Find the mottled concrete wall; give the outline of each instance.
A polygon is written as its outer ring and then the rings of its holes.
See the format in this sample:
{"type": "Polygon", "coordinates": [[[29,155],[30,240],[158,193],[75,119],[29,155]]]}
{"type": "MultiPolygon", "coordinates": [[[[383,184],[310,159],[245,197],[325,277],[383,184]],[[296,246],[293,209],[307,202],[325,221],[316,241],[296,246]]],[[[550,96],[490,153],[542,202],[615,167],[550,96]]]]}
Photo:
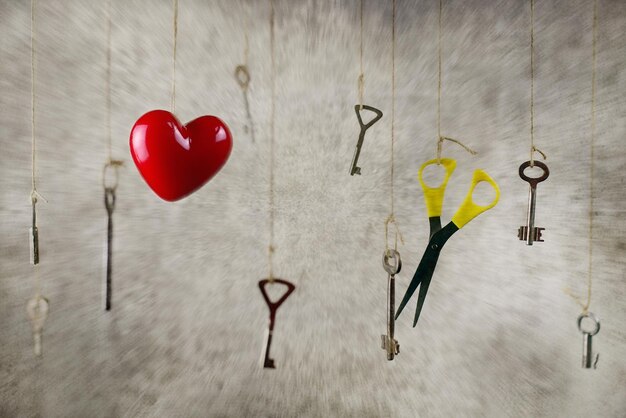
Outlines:
{"type": "MultiPolygon", "coordinates": [[[[257,366],[268,312],[255,283],[267,275],[270,76],[268,2],[180,0],[177,114],[185,122],[203,114],[216,114],[229,123],[236,142],[229,163],[215,179],[188,199],[173,204],[160,201],[146,186],[131,162],[127,145],[130,126],[146,110],[168,107],[171,69],[171,1],[113,1],[112,78],[114,156],[123,158],[115,221],[114,312],[101,311],[102,253],[106,225],[100,174],[106,157],[105,69],[105,16],[102,3],[73,0],[38,3],[37,118],[39,190],[50,202],[39,206],[43,289],[51,304],[42,359],[34,359],[24,303],[34,292],[33,268],[28,264],[30,145],[29,1],[0,1],[0,102],[0,416],[86,417],[143,416],[466,416],[623,417],[626,413],[625,193],[626,129],[626,3],[621,0],[599,0],[598,70],[593,311],[602,318],[602,330],[593,343],[601,356],[597,371],[580,369],[581,336],[574,324],[580,308],[562,291],[565,286],[583,293],[587,273],[590,146],[591,0],[536,2],[536,142],[549,155],[550,179],[540,185],[536,222],[545,228],[545,242],[528,248],[515,237],[525,218],[528,186],[517,177],[517,166],[528,157],[529,11],[527,1],[446,0],[444,22],[443,133],[466,142],[480,153],[473,158],[454,145],[445,145],[445,154],[458,160],[458,168],[448,188],[443,217],[448,221],[465,194],[474,168],[483,167],[501,184],[501,203],[457,234],[444,249],[418,328],[410,328],[411,311],[396,324],[402,351],[394,363],[387,362],[378,341],[385,328],[385,275],[379,262],[384,246],[383,222],[389,211],[391,1],[365,0],[365,48],[366,102],[382,109],[386,116],[368,134],[361,158],[363,176],[351,178],[347,173],[358,131],[355,115],[359,30],[357,1],[276,1],[277,82],[276,125],[276,273],[299,286],[279,312],[272,351],[279,369],[267,372],[257,366]],[[243,57],[245,13],[250,13],[250,98],[257,137],[254,144],[247,133],[243,97],[232,73],[243,57]]],[[[395,212],[405,238],[398,291],[402,296],[427,241],[428,225],[416,172],[422,162],[435,156],[437,2],[398,0],[395,212]]]]}

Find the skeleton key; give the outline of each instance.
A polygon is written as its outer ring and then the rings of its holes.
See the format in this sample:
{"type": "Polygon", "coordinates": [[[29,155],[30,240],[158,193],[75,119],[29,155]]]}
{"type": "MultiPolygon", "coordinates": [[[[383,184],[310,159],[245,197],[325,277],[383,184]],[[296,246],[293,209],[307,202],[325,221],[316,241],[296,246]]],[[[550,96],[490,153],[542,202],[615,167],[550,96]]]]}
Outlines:
{"type": "Polygon", "coordinates": [[[592,368],[596,369],[599,358],[599,353],[593,356],[592,345],[592,337],[598,333],[600,329],[600,322],[593,313],[587,312],[579,316],[577,322],[578,328],[583,335],[583,346],[582,367],[587,369],[592,368]],[[590,331],[587,331],[582,328],[582,321],[586,318],[591,319],[594,323],[594,329],[590,331]]]}
{"type": "Polygon", "coordinates": [[[112,217],[116,201],[115,188],[109,187],[105,187],[104,201],[108,216],[107,223],[107,244],[106,267],[105,298],[105,310],[107,311],[111,310],[112,288],[112,247],[113,225],[113,221],[112,217]]]}
{"type": "Polygon", "coordinates": [[[274,369],[275,367],[274,359],[270,358],[270,350],[275,320],[276,312],[282,304],[295,289],[295,285],[283,279],[265,279],[258,282],[258,284],[264,299],[270,311],[270,315],[266,338],[266,344],[263,355],[263,367],[274,369]],[[287,290],[279,300],[275,302],[272,302],[266,292],[265,287],[268,284],[273,284],[276,283],[286,285],[287,290]]]}
{"type": "Polygon", "coordinates": [[[533,241],[543,242],[542,236],[542,232],[546,228],[535,227],[536,188],[537,184],[547,179],[549,175],[549,170],[546,164],[539,161],[534,161],[534,166],[540,167],[543,171],[542,177],[532,178],[525,175],[524,172],[526,168],[530,167],[531,163],[532,162],[528,161],[520,165],[519,170],[519,176],[530,185],[529,192],[529,198],[527,218],[527,224],[518,228],[518,239],[526,241],[527,245],[533,245],[533,241]]]}
{"type": "Polygon", "coordinates": [[[355,110],[358,120],[360,127],[360,132],[359,137],[354,154],[350,171],[350,175],[361,174],[361,167],[357,167],[358,160],[364,140],[365,136],[365,132],[379,120],[383,117],[383,112],[371,106],[363,105],[355,105],[355,110]],[[372,120],[366,124],[363,124],[360,111],[363,109],[376,113],[374,114],[376,115],[372,120]]]}
{"type": "Polygon", "coordinates": [[[245,126],[245,131],[246,133],[250,132],[251,139],[254,144],[255,140],[255,135],[248,95],[248,89],[251,78],[248,69],[247,65],[238,65],[235,70],[235,77],[237,82],[243,91],[244,101],[247,116],[250,128],[248,130],[248,125],[245,126]]]}
{"type": "Polygon", "coordinates": [[[388,275],[387,300],[387,335],[381,335],[382,349],[387,351],[387,360],[393,360],[395,355],[398,355],[400,351],[400,347],[398,341],[394,339],[395,321],[395,275],[400,272],[402,265],[401,258],[399,252],[395,250],[386,250],[383,255],[383,266],[388,275]]]}
{"type": "Polygon", "coordinates": [[[34,352],[36,356],[42,356],[42,337],[43,327],[46,320],[49,308],[49,301],[44,297],[38,295],[28,301],[27,306],[27,312],[31,320],[33,332],[34,344],[34,352]]]}

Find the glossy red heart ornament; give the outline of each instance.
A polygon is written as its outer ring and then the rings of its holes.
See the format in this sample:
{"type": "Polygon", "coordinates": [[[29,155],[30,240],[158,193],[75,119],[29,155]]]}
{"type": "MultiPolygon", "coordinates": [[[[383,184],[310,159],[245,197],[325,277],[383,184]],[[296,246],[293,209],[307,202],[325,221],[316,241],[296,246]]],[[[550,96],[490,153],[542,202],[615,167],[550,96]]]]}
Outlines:
{"type": "Polygon", "coordinates": [[[184,198],[204,185],[224,166],[229,157],[232,147],[232,137],[227,125],[216,116],[202,116],[184,125],[170,112],[163,110],[153,110],[140,117],[133,126],[130,135],[130,149],[132,157],[140,173],[146,182],[158,196],[167,201],[174,201],[184,198]]]}

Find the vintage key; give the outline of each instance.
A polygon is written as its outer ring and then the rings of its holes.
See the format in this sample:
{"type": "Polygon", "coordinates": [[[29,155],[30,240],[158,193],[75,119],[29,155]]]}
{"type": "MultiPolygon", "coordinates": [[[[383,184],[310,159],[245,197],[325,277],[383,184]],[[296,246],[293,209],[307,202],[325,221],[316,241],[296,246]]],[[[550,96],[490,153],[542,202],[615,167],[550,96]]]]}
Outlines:
{"type": "Polygon", "coordinates": [[[34,340],[34,351],[35,355],[40,356],[42,355],[42,337],[43,327],[46,320],[49,308],[49,301],[44,297],[38,295],[28,301],[27,306],[27,312],[31,320],[34,340]]]}
{"type": "Polygon", "coordinates": [[[385,251],[383,255],[383,266],[388,275],[387,298],[387,335],[381,335],[382,345],[382,349],[387,350],[387,360],[393,360],[395,355],[398,355],[400,351],[400,347],[398,341],[394,338],[395,322],[395,275],[401,271],[402,264],[400,255],[398,251],[389,249],[385,251]]]}
{"type": "Polygon", "coordinates": [[[105,187],[104,201],[108,216],[107,223],[107,243],[106,264],[105,299],[105,310],[107,311],[111,310],[112,292],[112,249],[113,227],[113,220],[112,216],[114,211],[116,199],[115,188],[109,187],[105,187]]]}
{"type": "Polygon", "coordinates": [[[530,166],[532,162],[528,161],[520,165],[519,170],[519,176],[530,185],[529,192],[529,200],[527,218],[527,224],[518,228],[518,239],[526,241],[527,245],[533,245],[533,241],[543,242],[542,236],[542,232],[546,228],[535,227],[536,188],[537,184],[547,179],[549,175],[549,170],[546,164],[539,161],[534,161],[534,165],[542,169],[543,171],[543,175],[536,178],[529,177],[524,174],[524,170],[530,166]]]}
{"type": "Polygon", "coordinates": [[[270,349],[272,340],[273,328],[274,330],[276,312],[281,305],[295,289],[295,285],[283,279],[266,279],[259,281],[258,285],[270,311],[270,315],[268,327],[266,335],[266,344],[262,358],[263,360],[263,367],[274,369],[275,365],[274,359],[270,358],[270,349]],[[269,284],[276,284],[276,283],[285,285],[288,289],[279,300],[275,302],[272,302],[266,292],[265,286],[269,284]]]}
{"type": "Polygon", "coordinates": [[[365,132],[379,120],[383,117],[383,112],[371,106],[363,105],[355,105],[355,109],[360,127],[360,132],[358,141],[356,147],[351,166],[350,173],[352,175],[358,174],[359,176],[361,173],[361,167],[357,166],[358,161],[361,150],[364,140],[365,136],[365,132]],[[366,124],[364,124],[360,113],[362,109],[364,109],[375,113],[376,115],[371,121],[366,124]]]}
{"type": "Polygon", "coordinates": [[[243,92],[244,99],[244,103],[249,124],[250,128],[248,130],[248,125],[245,126],[245,133],[250,132],[250,136],[253,143],[255,142],[255,135],[252,117],[250,107],[248,95],[248,89],[250,81],[250,76],[247,65],[238,65],[235,70],[235,77],[237,82],[241,88],[243,92]]]}
{"type": "Polygon", "coordinates": [[[600,329],[600,322],[593,313],[587,312],[579,316],[577,322],[578,328],[583,335],[583,346],[582,367],[587,369],[592,368],[596,369],[599,358],[599,353],[593,356],[592,345],[592,337],[598,333],[600,329]],[[590,331],[587,331],[582,328],[582,321],[586,318],[591,319],[594,323],[594,329],[590,331]]]}

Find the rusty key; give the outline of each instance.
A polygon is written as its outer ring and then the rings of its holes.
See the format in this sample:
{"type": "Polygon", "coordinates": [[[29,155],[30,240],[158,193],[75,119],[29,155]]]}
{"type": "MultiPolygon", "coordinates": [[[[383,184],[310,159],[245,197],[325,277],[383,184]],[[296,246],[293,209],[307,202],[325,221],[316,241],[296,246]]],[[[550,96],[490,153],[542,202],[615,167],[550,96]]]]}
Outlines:
{"type": "Polygon", "coordinates": [[[400,351],[400,347],[398,341],[394,338],[395,324],[395,275],[400,272],[402,265],[401,258],[399,252],[390,248],[383,253],[383,268],[388,274],[387,299],[387,335],[381,335],[381,346],[387,353],[387,359],[391,361],[400,351]]]}
{"type": "Polygon", "coordinates": [[[272,280],[268,279],[261,280],[258,284],[264,299],[267,304],[270,311],[269,323],[268,325],[266,346],[265,347],[263,357],[263,367],[274,369],[275,365],[274,359],[270,358],[270,349],[275,321],[276,312],[281,305],[295,289],[295,285],[285,280],[276,278],[272,280]],[[265,286],[269,284],[281,284],[286,286],[287,290],[278,301],[272,302],[266,292],[265,286]]]}

